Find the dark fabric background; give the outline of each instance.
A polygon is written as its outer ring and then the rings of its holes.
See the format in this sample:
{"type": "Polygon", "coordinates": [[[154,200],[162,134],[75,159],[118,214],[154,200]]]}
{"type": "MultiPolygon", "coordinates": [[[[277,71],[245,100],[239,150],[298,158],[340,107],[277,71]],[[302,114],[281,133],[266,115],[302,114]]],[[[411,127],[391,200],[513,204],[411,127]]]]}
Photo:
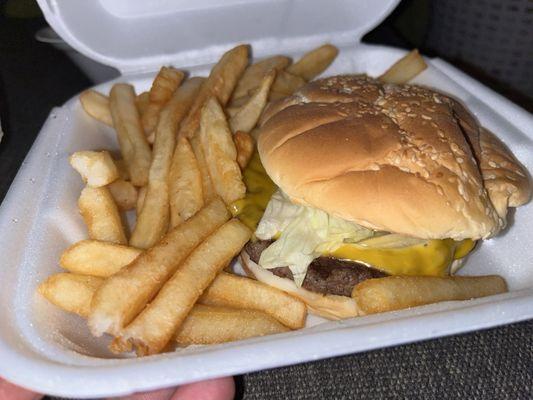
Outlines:
{"type": "MultiPolygon", "coordinates": [[[[364,353],[249,374],[237,378],[238,398],[251,399],[385,399],[391,398],[406,399],[533,399],[533,320],[490,330],[364,353]]],[[[33,39],[34,32],[45,23],[42,19],[7,19],[0,16],[0,116],[5,135],[0,147],[0,199],[4,196],[19,167],[52,107],[61,104],[73,95],[92,84],[62,54],[43,44],[36,43],[33,39]]],[[[408,43],[399,38],[387,21],[365,38],[370,42],[409,47],[408,43]]]]}

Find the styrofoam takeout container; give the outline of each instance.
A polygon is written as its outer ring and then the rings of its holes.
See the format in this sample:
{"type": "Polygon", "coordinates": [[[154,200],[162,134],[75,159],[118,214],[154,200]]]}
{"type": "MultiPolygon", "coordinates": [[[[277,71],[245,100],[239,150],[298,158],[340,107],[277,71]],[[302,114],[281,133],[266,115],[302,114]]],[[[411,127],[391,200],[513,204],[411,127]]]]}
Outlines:
{"type": "MultiPolygon", "coordinates": [[[[81,149],[118,148],[114,132],[85,114],[75,96],[63,106],[53,109],[22,166],[0,209],[0,249],[3,260],[0,272],[0,375],[13,382],[34,390],[67,397],[92,397],[123,394],[200,380],[206,378],[241,373],[399,344],[533,318],[533,247],[528,244],[532,231],[533,205],[522,206],[510,217],[510,228],[496,238],[482,243],[459,273],[470,275],[495,273],[506,277],[510,293],[470,301],[441,303],[402,311],[335,322],[310,317],[308,328],[298,331],[209,347],[192,347],[175,352],[138,359],[130,358],[116,359],[106,348],[108,339],[92,339],[82,319],[58,310],[35,293],[36,286],[50,274],[60,271],[57,263],[61,250],[87,236],[76,204],[82,185],[80,178],[68,165],[68,154],[81,149]]],[[[262,0],[254,1],[234,0],[220,3],[214,0],[175,1],[167,0],[99,0],[39,0],[48,22],[70,45],[91,58],[119,69],[124,74],[117,80],[131,82],[139,92],[148,89],[155,70],[162,64],[171,64],[190,71],[191,75],[206,75],[213,61],[237,42],[252,42],[255,58],[280,53],[296,56],[317,45],[330,41],[341,48],[340,56],[325,74],[364,72],[377,76],[404,53],[393,48],[361,45],[360,37],[384,18],[397,5],[397,0],[328,1],[262,0]]],[[[436,87],[461,99],[486,127],[496,132],[529,170],[533,164],[532,116],[439,59],[431,59],[427,70],[416,78],[416,82],[436,87]]],[[[111,86],[110,82],[94,88],[106,94],[111,86]]]]}

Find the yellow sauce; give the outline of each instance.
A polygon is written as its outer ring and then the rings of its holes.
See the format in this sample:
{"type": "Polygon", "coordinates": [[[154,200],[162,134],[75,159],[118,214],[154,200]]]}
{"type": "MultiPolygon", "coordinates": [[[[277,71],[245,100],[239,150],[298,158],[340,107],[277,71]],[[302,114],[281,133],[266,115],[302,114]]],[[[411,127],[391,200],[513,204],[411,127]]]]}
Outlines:
{"type": "Polygon", "coordinates": [[[459,242],[449,239],[442,240],[429,240],[424,243],[406,247],[392,248],[370,248],[362,246],[358,244],[345,244],[328,255],[338,258],[363,262],[392,275],[415,275],[444,276],[449,274],[449,267],[453,259],[458,259],[463,257],[473,249],[475,242],[469,239],[459,242]]]}
{"type": "Polygon", "coordinates": [[[253,155],[248,165],[243,172],[243,180],[246,186],[247,190],[245,197],[230,204],[229,208],[232,215],[237,217],[254,232],[263,214],[272,195],[277,189],[277,187],[268,176],[261,162],[257,149],[253,155]]]}
{"type": "MultiPolygon", "coordinates": [[[[458,242],[450,239],[442,240],[429,240],[423,243],[404,247],[392,248],[375,248],[362,246],[358,244],[345,244],[329,254],[333,257],[366,263],[393,275],[419,275],[442,276],[449,274],[449,266],[452,260],[464,257],[474,248],[475,242],[469,239],[458,242]]],[[[243,173],[243,179],[248,191],[245,197],[232,203],[229,208],[232,214],[237,217],[254,232],[262,216],[273,193],[278,189],[268,176],[262,165],[257,150],[253,156],[243,173]]]]}

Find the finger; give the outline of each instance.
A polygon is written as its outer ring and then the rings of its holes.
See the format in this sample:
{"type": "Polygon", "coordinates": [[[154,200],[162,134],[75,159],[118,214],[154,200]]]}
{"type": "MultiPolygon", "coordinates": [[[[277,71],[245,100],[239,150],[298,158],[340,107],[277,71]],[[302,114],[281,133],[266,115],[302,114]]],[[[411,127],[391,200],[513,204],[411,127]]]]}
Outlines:
{"type": "MultiPolygon", "coordinates": [[[[113,398],[115,400],[169,400],[175,392],[176,388],[172,387],[173,388],[162,389],[149,392],[138,393],[131,395],[113,398]]],[[[4,400],[1,397],[0,400],[4,400]]]]}
{"type": "Polygon", "coordinates": [[[224,377],[226,378],[221,378],[198,382],[179,387],[171,400],[232,400],[235,395],[235,384],[232,377],[224,377]]]}
{"type": "Polygon", "coordinates": [[[21,388],[6,381],[0,378],[0,400],[37,400],[42,398],[43,396],[34,392],[21,388]]]}

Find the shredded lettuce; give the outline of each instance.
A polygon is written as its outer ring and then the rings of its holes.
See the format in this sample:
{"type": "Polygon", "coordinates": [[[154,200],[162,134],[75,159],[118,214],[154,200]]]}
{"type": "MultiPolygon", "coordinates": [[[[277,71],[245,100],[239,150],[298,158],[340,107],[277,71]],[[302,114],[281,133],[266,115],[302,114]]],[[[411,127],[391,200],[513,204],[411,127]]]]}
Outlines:
{"type": "Polygon", "coordinates": [[[303,283],[309,264],[316,258],[325,253],[334,251],[345,242],[355,243],[372,236],[374,231],[343,219],[332,216],[321,210],[292,203],[285,194],[278,190],[272,197],[258,226],[255,234],[259,239],[266,240],[279,236],[276,241],[267,248],[260,256],[259,264],[264,268],[289,267],[293,275],[295,283],[299,286],[303,283]]]}

